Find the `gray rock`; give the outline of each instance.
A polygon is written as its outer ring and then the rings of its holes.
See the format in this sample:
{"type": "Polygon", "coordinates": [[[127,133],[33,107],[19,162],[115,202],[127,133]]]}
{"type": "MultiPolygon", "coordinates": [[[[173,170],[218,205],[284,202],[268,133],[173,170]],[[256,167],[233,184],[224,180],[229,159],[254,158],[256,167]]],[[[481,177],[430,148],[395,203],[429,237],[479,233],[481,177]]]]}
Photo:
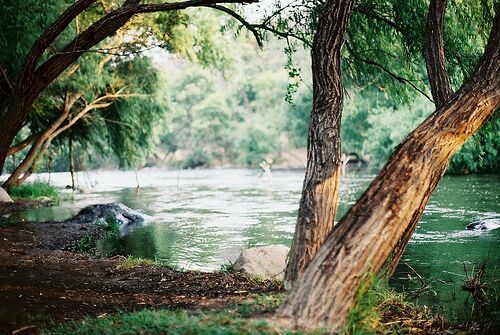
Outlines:
{"type": "Polygon", "coordinates": [[[9,195],[4,189],[0,187],[0,203],[4,202],[11,203],[13,202],[12,198],[9,195]]]}
{"type": "Polygon", "coordinates": [[[249,275],[249,276],[261,279],[272,279],[283,280],[284,272],[286,265],[286,260],[289,249],[288,247],[281,245],[269,245],[271,246],[256,247],[243,250],[234,265],[235,270],[242,271],[249,275]]]}
{"type": "Polygon", "coordinates": [[[114,218],[120,225],[137,224],[141,224],[149,220],[150,217],[137,211],[131,209],[120,203],[110,203],[108,204],[99,204],[87,206],[80,210],[77,215],[70,219],[71,222],[82,223],[92,223],[98,221],[103,221],[108,218],[114,218]]]}

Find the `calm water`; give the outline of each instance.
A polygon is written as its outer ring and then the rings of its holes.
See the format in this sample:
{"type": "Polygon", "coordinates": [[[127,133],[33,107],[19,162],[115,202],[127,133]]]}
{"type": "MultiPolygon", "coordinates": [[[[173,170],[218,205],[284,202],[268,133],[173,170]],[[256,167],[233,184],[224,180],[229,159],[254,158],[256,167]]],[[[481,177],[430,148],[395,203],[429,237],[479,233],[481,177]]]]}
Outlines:
{"type": "MultiPolygon", "coordinates": [[[[119,241],[108,241],[102,244],[104,252],[114,252],[159,260],[187,269],[210,271],[219,269],[221,265],[236,258],[242,248],[259,245],[278,244],[290,245],[293,233],[303,176],[301,171],[276,171],[272,177],[260,177],[260,172],[249,170],[223,170],[164,171],[139,171],[140,188],[136,189],[136,180],[134,172],[96,172],[78,175],[79,185],[91,189],[91,193],[75,195],[74,200],[62,202],[59,206],[28,211],[7,219],[37,221],[66,219],[88,204],[118,202],[153,216],[153,221],[142,227],[135,228],[119,241]]],[[[460,288],[465,278],[464,263],[470,271],[487,261],[486,280],[494,290],[500,291],[500,270],[494,271],[500,264],[500,230],[475,232],[465,230],[465,226],[474,221],[485,219],[500,221],[500,176],[447,176],[442,180],[430,201],[390,284],[399,290],[418,290],[422,286],[413,274],[409,280],[410,264],[431,287],[414,299],[453,319],[467,320],[481,315],[498,324],[500,318],[498,293],[492,293],[490,299],[497,302],[482,308],[460,288]]],[[[367,174],[351,174],[343,179],[339,211],[343,214],[375,176],[367,174]]],[[[51,174],[51,181],[62,188],[69,182],[69,174],[51,174]]]]}

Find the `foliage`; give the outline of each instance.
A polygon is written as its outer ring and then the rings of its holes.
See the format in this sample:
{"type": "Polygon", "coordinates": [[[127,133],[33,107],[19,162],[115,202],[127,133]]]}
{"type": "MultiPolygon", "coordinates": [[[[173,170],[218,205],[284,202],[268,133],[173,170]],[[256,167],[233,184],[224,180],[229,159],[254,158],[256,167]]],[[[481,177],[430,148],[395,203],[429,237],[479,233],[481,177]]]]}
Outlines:
{"type": "MultiPolygon", "coordinates": [[[[74,113],[84,107],[85,102],[120,89],[138,96],[116,99],[110,107],[94,111],[56,138],[41,167],[67,171],[68,139],[72,139],[78,169],[117,166],[127,169],[139,168],[148,163],[152,153],[159,157],[181,155],[181,161],[168,162],[173,166],[187,168],[233,165],[257,167],[263,159],[272,158],[277,162],[284,151],[306,146],[312,96],[309,52],[301,47],[310,47],[322,4],[316,0],[298,0],[284,6],[276,3],[262,20],[275,29],[296,36],[278,42],[270,33],[261,32],[268,41],[261,52],[252,37],[241,33],[242,29],[235,20],[210,9],[200,9],[139,15],[129,22],[117,35],[102,42],[96,48],[113,50],[113,56],[91,52],[84,55],[43,93],[35,103],[29,120],[16,141],[43,130],[60,113],[65,92],[80,93],[84,96],[73,108],[74,113]],[[162,47],[167,52],[140,52],[155,45],[162,47]]],[[[369,158],[372,167],[380,167],[400,141],[432,109],[423,94],[428,94],[427,79],[422,54],[428,2],[421,0],[399,0],[393,1],[363,0],[356,2],[343,55],[343,68],[347,92],[342,125],[343,150],[369,158]]],[[[448,6],[445,29],[447,65],[455,88],[469,75],[483,49],[492,19],[493,0],[465,2],[454,0],[448,6]]],[[[67,0],[29,1],[18,4],[0,0],[2,6],[0,45],[6,51],[0,55],[0,63],[13,84],[28,49],[39,34],[72,2],[67,0]]],[[[451,160],[449,173],[498,172],[498,113],[451,160]]],[[[116,8],[118,2],[102,1],[100,5],[93,6],[68,27],[53,46],[56,50],[99,17],[105,8],[116,8]]],[[[14,161],[27,152],[25,148],[14,161]]]]}
{"type": "Polygon", "coordinates": [[[442,333],[450,327],[447,323],[440,315],[433,315],[429,309],[418,307],[408,301],[408,297],[402,293],[398,293],[388,287],[387,279],[382,275],[376,276],[367,273],[364,284],[358,290],[354,307],[349,315],[347,323],[344,329],[344,333],[351,335],[386,334],[410,334],[417,333],[421,334],[442,333]]]}
{"type": "Polygon", "coordinates": [[[175,69],[168,68],[168,75],[163,78],[163,91],[168,92],[171,108],[161,140],[162,146],[168,153],[188,152],[179,165],[185,168],[205,166],[222,165],[229,162],[245,166],[256,166],[269,154],[276,155],[282,145],[275,140],[283,133],[287,106],[284,97],[286,92],[287,78],[283,62],[279,62],[282,44],[271,44],[266,52],[269,57],[277,61],[261,63],[262,52],[255,50],[253,40],[241,37],[236,41],[230,42],[235,64],[234,68],[216,72],[210,72],[193,63],[174,59],[175,69]]]}
{"type": "Polygon", "coordinates": [[[35,181],[35,182],[24,184],[11,188],[9,192],[11,196],[16,198],[33,199],[44,197],[55,199],[59,197],[59,193],[56,187],[49,183],[44,181],[35,181]]]}
{"type": "MultiPolygon", "coordinates": [[[[222,311],[152,310],[145,310],[137,312],[120,312],[116,314],[67,323],[44,331],[43,334],[127,334],[136,333],[159,334],[169,333],[184,334],[328,334],[328,332],[320,330],[304,332],[281,329],[274,325],[270,324],[264,319],[259,320],[254,316],[260,316],[275,312],[285,297],[283,293],[277,294],[253,295],[240,303],[228,307],[222,311]]],[[[387,288],[386,282],[373,279],[368,280],[367,286],[358,294],[356,307],[350,315],[349,323],[342,333],[354,335],[369,334],[410,333],[414,330],[422,333],[431,333],[438,330],[445,321],[441,317],[430,314],[428,309],[417,308],[405,301],[405,297],[387,288]]]]}
{"type": "Polygon", "coordinates": [[[137,258],[130,256],[129,256],[120,261],[119,263],[116,267],[116,270],[124,271],[143,266],[153,266],[156,264],[154,260],[141,258],[137,258]]]}
{"type": "MultiPolygon", "coordinates": [[[[182,334],[304,334],[304,332],[281,330],[263,320],[254,320],[246,318],[250,316],[275,311],[282,299],[283,295],[254,295],[250,300],[226,309],[220,312],[209,311],[205,312],[180,310],[146,310],[138,312],[128,313],[122,312],[114,315],[93,319],[87,319],[77,322],[71,322],[43,332],[47,335],[52,334],[127,334],[136,333],[159,334],[169,333],[182,334]]],[[[325,332],[315,331],[306,334],[325,334],[325,332]]]]}
{"type": "Polygon", "coordinates": [[[470,138],[452,158],[447,172],[454,174],[483,173],[500,173],[500,156],[499,152],[500,144],[500,111],[497,111],[472,138],[470,138]]]}
{"type": "MultiPolygon", "coordinates": [[[[385,91],[395,103],[410,102],[417,95],[428,95],[427,78],[423,56],[423,49],[428,9],[428,1],[420,0],[396,0],[392,1],[360,0],[355,3],[343,52],[342,67],[347,88],[352,89],[362,87],[376,87],[385,91]]],[[[493,19],[495,0],[473,1],[467,2],[456,0],[449,4],[446,17],[445,46],[452,82],[458,85],[469,75],[482,53],[493,19]]],[[[295,50],[299,44],[310,48],[324,2],[316,0],[294,0],[285,5],[276,0],[273,8],[267,11],[262,21],[285,36],[290,50],[295,50]]]]}
{"type": "MultiPolygon", "coordinates": [[[[114,217],[109,217],[104,220],[102,225],[99,230],[97,235],[93,234],[87,234],[83,236],[73,244],[66,246],[65,250],[76,252],[83,252],[93,254],[98,254],[99,246],[100,241],[113,238],[119,238],[120,231],[119,230],[119,224],[114,217]]],[[[107,255],[100,255],[103,256],[109,256],[107,255]]]]}
{"type": "Polygon", "coordinates": [[[309,89],[300,94],[299,98],[295,100],[295,102],[287,108],[285,130],[287,131],[290,143],[293,147],[305,147],[307,143],[308,132],[310,116],[312,105],[312,93],[309,89]]]}

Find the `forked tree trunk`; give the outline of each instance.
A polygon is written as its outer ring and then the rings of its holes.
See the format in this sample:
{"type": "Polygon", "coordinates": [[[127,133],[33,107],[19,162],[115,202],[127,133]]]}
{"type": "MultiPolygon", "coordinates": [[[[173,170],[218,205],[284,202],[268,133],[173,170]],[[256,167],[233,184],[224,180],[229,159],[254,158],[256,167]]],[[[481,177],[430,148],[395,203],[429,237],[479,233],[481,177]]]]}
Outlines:
{"type": "Polygon", "coordinates": [[[307,266],[327,237],[333,228],[338,200],[341,169],[341,157],[340,124],[343,105],[343,88],[341,66],[341,51],[352,10],[353,0],[340,0],[338,1],[329,1],[322,12],[313,44],[312,59],[313,87],[313,104],[308,139],[308,154],[307,167],[294,237],[285,274],[285,281],[288,287],[307,266]]]}
{"type": "Polygon", "coordinates": [[[391,256],[395,247],[402,241],[406,244],[411,236],[433,191],[444,173],[450,158],[470,136],[474,134],[500,104],[500,16],[496,15],[486,50],[474,73],[452,98],[430,116],[416,129],[407,138],[397,149],[383,169],[356,203],[339,222],[302,275],[295,282],[278,314],[293,321],[296,325],[309,328],[326,327],[332,330],[339,330],[344,323],[354,303],[355,296],[367,273],[377,273],[391,256]]]}
{"type": "Polygon", "coordinates": [[[32,167],[40,153],[42,151],[46,150],[47,142],[53,134],[67,118],[72,107],[81,95],[77,93],[73,95],[66,93],[63,109],[60,115],[55,119],[52,122],[48,128],[39,134],[38,138],[33,143],[22,162],[18,165],[9,177],[4,183],[2,187],[8,191],[9,189],[22,183],[34,170],[32,167]]]}

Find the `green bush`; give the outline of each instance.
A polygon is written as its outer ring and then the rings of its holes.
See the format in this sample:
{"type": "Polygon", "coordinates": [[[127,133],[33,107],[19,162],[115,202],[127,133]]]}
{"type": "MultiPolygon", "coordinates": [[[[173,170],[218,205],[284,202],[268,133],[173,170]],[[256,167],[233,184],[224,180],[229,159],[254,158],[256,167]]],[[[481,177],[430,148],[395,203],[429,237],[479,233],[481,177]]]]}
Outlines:
{"type": "Polygon", "coordinates": [[[211,157],[201,148],[195,148],[191,154],[183,161],[182,166],[183,169],[186,169],[202,167],[208,167],[210,163],[211,159],[211,157]]]}
{"type": "Polygon", "coordinates": [[[11,196],[15,198],[34,199],[42,197],[48,197],[52,199],[57,199],[59,194],[56,187],[47,182],[43,181],[35,181],[37,182],[28,183],[13,187],[9,192],[11,196]]]}
{"type": "Polygon", "coordinates": [[[500,173],[500,157],[499,153],[500,143],[500,113],[498,110],[471,139],[470,138],[452,158],[448,169],[448,173],[455,174],[482,173],[500,173]]]}

